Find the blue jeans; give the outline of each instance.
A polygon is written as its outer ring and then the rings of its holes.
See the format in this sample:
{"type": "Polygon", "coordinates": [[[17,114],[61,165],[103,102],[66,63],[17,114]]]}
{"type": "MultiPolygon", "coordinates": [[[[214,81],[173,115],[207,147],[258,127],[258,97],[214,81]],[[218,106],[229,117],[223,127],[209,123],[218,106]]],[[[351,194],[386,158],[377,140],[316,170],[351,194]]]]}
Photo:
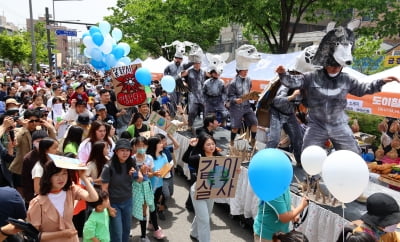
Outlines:
{"type": "Polygon", "coordinates": [[[110,232],[111,242],[128,242],[130,233],[131,225],[132,203],[132,198],[129,199],[121,203],[111,203],[111,207],[115,208],[117,210],[116,217],[110,217],[110,232]]]}

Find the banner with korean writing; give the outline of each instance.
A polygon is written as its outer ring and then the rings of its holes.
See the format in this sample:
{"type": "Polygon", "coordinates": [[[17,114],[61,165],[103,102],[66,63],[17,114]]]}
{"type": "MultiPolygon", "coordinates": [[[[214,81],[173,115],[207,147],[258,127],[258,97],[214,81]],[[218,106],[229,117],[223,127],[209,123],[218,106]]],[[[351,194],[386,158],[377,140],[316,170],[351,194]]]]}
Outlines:
{"type": "Polygon", "coordinates": [[[142,66],[139,64],[132,64],[134,65],[122,66],[116,67],[111,69],[113,83],[114,91],[116,95],[117,102],[119,107],[123,108],[124,107],[129,107],[140,104],[145,103],[146,99],[145,87],[138,83],[135,77],[136,70],[142,66]]]}
{"type": "Polygon", "coordinates": [[[400,118],[400,95],[397,93],[392,93],[380,92],[382,93],[377,93],[373,95],[366,95],[362,97],[358,97],[351,95],[347,95],[347,105],[346,109],[352,111],[360,112],[364,113],[377,115],[387,117],[400,118]]]}
{"type": "Polygon", "coordinates": [[[177,130],[177,126],[175,125],[170,121],[163,117],[157,113],[156,112],[152,112],[150,115],[149,119],[148,119],[150,124],[154,124],[155,125],[159,128],[163,130],[169,134],[173,135],[176,131],[177,130]]]}
{"type": "Polygon", "coordinates": [[[240,170],[241,158],[237,157],[200,157],[199,166],[197,176],[195,191],[195,199],[198,200],[214,198],[230,198],[235,197],[237,183],[239,176],[240,170]]]}

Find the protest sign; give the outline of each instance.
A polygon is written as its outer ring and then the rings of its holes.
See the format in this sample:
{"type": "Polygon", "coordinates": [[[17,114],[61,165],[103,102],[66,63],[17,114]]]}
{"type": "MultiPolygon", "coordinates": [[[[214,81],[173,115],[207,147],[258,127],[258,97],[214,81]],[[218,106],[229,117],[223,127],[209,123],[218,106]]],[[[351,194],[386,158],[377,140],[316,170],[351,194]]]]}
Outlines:
{"type": "Polygon", "coordinates": [[[74,170],[87,170],[87,168],[79,159],[71,158],[63,156],[48,154],[51,159],[52,159],[56,166],[56,167],[74,170]]]}
{"type": "Polygon", "coordinates": [[[175,125],[170,121],[163,117],[157,113],[156,112],[152,112],[149,118],[149,123],[152,124],[156,125],[159,128],[163,130],[169,134],[173,135],[176,131],[177,130],[177,126],[175,125]]]}
{"type": "Polygon", "coordinates": [[[145,103],[146,99],[145,87],[138,83],[135,76],[136,70],[142,66],[139,64],[134,64],[132,65],[116,67],[111,69],[114,90],[116,95],[118,106],[122,108],[125,107],[129,107],[140,104],[145,103]]]}
{"type": "Polygon", "coordinates": [[[201,157],[199,163],[199,168],[198,168],[195,192],[195,199],[198,200],[213,198],[230,198],[235,197],[237,182],[239,177],[241,160],[239,157],[201,157]]]}

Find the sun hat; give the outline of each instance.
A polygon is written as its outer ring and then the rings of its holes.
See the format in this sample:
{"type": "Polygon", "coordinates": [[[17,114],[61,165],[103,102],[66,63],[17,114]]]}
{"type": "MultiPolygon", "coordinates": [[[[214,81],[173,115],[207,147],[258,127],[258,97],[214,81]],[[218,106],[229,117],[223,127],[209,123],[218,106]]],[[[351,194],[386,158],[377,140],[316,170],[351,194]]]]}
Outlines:
{"type": "Polygon", "coordinates": [[[361,216],[361,220],[367,224],[370,225],[384,228],[384,227],[400,223],[400,211],[399,206],[394,198],[386,194],[382,193],[375,193],[368,197],[367,202],[367,213],[361,216]]]}

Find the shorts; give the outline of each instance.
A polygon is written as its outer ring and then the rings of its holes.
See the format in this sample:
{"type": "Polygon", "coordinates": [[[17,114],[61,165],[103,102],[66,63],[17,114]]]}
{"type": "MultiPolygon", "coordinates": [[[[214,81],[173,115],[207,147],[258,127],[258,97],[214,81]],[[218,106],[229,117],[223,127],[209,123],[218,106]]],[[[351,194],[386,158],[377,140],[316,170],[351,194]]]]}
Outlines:
{"type": "Polygon", "coordinates": [[[231,127],[234,128],[242,128],[242,120],[244,120],[244,121],[247,126],[251,126],[259,124],[256,116],[254,112],[250,108],[246,110],[231,110],[230,114],[231,120],[231,127]]]}

